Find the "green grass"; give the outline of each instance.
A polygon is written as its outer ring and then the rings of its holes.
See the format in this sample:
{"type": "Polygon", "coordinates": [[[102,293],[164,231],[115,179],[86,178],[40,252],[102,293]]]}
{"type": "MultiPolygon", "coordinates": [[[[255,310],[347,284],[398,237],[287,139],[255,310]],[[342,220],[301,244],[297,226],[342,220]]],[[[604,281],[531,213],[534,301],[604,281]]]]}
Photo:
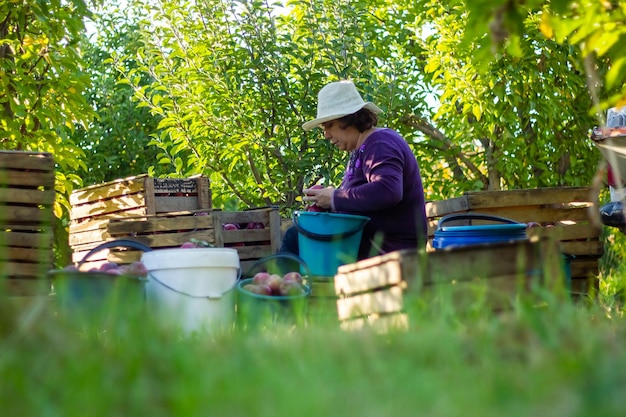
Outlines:
{"type": "Polygon", "coordinates": [[[380,333],[372,331],[343,331],[332,321],[306,326],[284,326],[184,335],[160,325],[144,313],[100,326],[89,326],[44,304],[26,309],[0,308],[0,408],[2,416],[183,416],[270,416],[479,416],[624,416],[623,396],[626,391],[626,325],[617,304],[571,302],[546,295],[542,304],[521,302],[506,313],[496,314],[478,306],[466,315],[407,296],[405,306],[409,322],[409,329],[380,333]]]}

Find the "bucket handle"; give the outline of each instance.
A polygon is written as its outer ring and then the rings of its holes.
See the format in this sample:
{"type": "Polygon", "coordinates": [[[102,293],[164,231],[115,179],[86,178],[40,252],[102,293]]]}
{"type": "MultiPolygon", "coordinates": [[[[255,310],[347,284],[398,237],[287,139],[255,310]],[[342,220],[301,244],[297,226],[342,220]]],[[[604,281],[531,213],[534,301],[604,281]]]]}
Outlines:
{"type": "Polygon", "coordinates": [[[351,230],[346,231],[339,234],[319,234],[305,230],[299,224],[297,218],[298,218],[297,213],[294,213],[292,217],[294,227],[295,227],[298,232],[309,238],[320,241],[329,241],[343,239],[347,238],[358,233],[369,220],[370,219],[364,220],[362,224],[351,230]]]}
{"type": "Polygon", "coordinates": [[[278,259],[282,258],[297,261],[304,269],[306,275],[311,275],[310,269],[304,260],[299,256],[289,252],[277,252],[277,253],[261,258],[254,263],[248,270],[245,275],[247,277],[251,276],[253,272],[257,268],[266,262],[273,259],[278,259]]]}
{"type": "Polygon", "coordinates": [[[484,220],[493,221],[510,224],[524,224],[514,220],[498,216],[489,215],[478,213],[462,213],[458,214],[451,214],[444,216],[439,220],[438,225],[438,229],[442,228],[442,224],[449,221],[462,220],[484,220]]]}
{"type": "Polygon", "coordinates": [[[225,291],[219,294],[197,295],[184,292],[170,286],[155,277],[154,275],[149,272],[150,280],[154,280],[157,283],[170,290],[174,292],[191,298],[204,299],[221,299],[225,294],[234,289],[237,285],[241,278],[241,272],[242,274],[241,268],[238,268],[238,275],[233,286],[229,288],[225,291]]]}
{"type": "Polygon", "coordinates": [[[94,254],[102,250],[109,248],[120,247],[124,247],[136,249],[148,252],[152,251],[152,248],[140,242],[132,240],[126,239],[117,239],[119,240],[108,241],[101,244],[92,249],[79,261],[77,266],[80,267],[90,257],[94,254]]]}

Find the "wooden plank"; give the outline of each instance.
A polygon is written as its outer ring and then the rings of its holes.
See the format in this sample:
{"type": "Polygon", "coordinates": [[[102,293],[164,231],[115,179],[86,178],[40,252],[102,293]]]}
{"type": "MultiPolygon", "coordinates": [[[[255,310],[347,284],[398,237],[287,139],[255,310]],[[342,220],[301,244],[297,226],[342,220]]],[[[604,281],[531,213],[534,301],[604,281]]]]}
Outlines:
{"type": "Polygon", "coordinates": [[[587,256],[594,255],[600,258],[604,252],[604,247],[603,242],[599,241],[589,240],[591,241],[567,241],[561,242],[561,245],[563,253],[573,255],[582,255],[587,256]]]}
{"type": "Polygon", "coordinates": [[[100,200],[119,196],[138,193],[145,189],[144,178],[148,176],[144,173],[143,175],[135,176],[99,184],[91,185],[72,192],[69,198],[69,202],[73,206],[89,203],[96,202],[100,200]]]}
{"type": "Polygon", "coordinates": [[[20,188],[0,188],[0,203],[32,204],[35,205],[50,205],[54,203],[55,197],[55,190],[53,189],[44,190],[32,189],[27,189],[22,187],[20,188]]]}
{"type": "Polygon", "coordinates": [[[0,223],[3,224],[13,223],[17,224],[40,225],[50,225],[53,219],[53,214],[51,208],[43,209],[39,207],[13,206],[0,206],[0,223]]]}
{"type": "MultiPolygon", "coordinates": [[[[110,253],[110,249],[104,249],[97,252],[90,256],[86,261],[106,261],[110,253]]],[[[88,253],[90,249],[85,250],[77,251],[72,253],[72,263],[76,264],[84,260],[84,258],[88,253]]],[[[113,261],[120,263],[131,263],[129,262],[123,262],[113,261]]],[[[95,248],[98,245],[94,245],[95,248]]]]}
{"type": "Polygon", "coordinates": [[[37,279],[45,278],[47,271],[50,270],[52,265],[41,263],[29,263],[9,261],[5,261],[0,264],[0,277],[30,278],[37,279]]]}
{"type": "Polygon", "coordinates": [[[153,215],[157,212],[156,208],[155,191],[155,179],[151,177],[145,177],[144,180],[144,195],[143,193],[144,200],[144,204],[146,207],[146,215],[153,215]]]}
{"type": "Polygon", "coordinates": [[[269,213],[269,221],[270,239],[271,249],[273,253],[278,252],[282,243],[281,218],[279,210],[271,210],[269,213]]]}
{"type": "Polygon", "coordinates": [[[470,209],[469,205],[468,196],[461,196],[444,200],[427,202],[425,206],[426,210],[426,214],[428,218],[435,217],[440,217],[448,214],[467,211],[470,209]]]}
{"type": "Polygon", "coordinates": [[[76,205],[72,207],[70,218],[72,220],[77,220],[83,218],[103,215],[115,213],[119,217],[126,216],[125,212],[131,211],[135,212],[142,207],[142,214],[147,214],[147,209],[145,206],[145,197],[143,193],[137,193],[120,196],[114,199],[100,200],[94,202],[90,204],[76,205]]]}
{"type": "Polygon", "coordinates": [[[476,210],[488,208],[496,208],[532,205],[540,205],[557,204],[565,202],[591,202],[595,200],[592,197],[590,187],[547,187],[545,188],[513,190],[491,191],[470,192],[466,194],[468,198],[469,206],[469,210],[476,210]]]}
{"type": "Polygon", "coordinates": [[[335,293],[340,296],[344,296],[348,294],[357,293],[386,286],[399,284],[403,279],[400,258],[400,253],[396,252],[386,258],[377,257],[366,259],[355,264],[348,264],[355,266],[358,270],[347,267],[345,265],[338,268],[338,273],[334,276],[335,293]]]}
{"type": "Polygon", "coordinates": [[[0,231],[0,247],[11,247],[34,248],[43,248],[52,250],[52,245],[54,240],[54,236],[50,227],[49,229],[34,233],[25,233],[13,231],[0,231]]]}
{"type": "Polygon", "coordinates": [[[212,197],[209,178],[202,176],[204,177],[197,178],[197,191],[198,207],[201,208],[212,209],[212,197]]]}
{"type": "Polygon", "coordinates": [[[599,239],[602,233],[601,227],[600,229],[591,224],[577,223],[576,224],[564,225],[563,224],[549,227],[533,227],[528,229],[527,236],[541,238],[550,237],[562,241],[594,238],[599,239]]]}
{"type": "MultiPolygon", "coordinates": [[[[154,210],[148,210],[148,214],[183,211],[190,211],[198,209],[203,207],[198,207],[198,200],[197,196],[157,196],[154,197],[154,203],[152,204],[148,203],[147,207],[154,207],[154,210]]],[[[147,194],[148,197],[151,194],[147,194]]]]}
{"type": "Polygon", "coordinates": [[[54,170],[54,159],[51,153],[39,152],[17,151],[0,151],[0,166],[6,169],[16,169],[40,171],[46,171],[50,172],[54,170]]]}
{"type": "Polygon", "coordinates": [[[193,238],[205,241],[209,243],[213,243],[213,230],[203,230],[199,231],[189,231],[177,233],[164,233],[148,235],[138,235],[131,238],[154,249],[155,248],[176,247],[181,245],[186,242],[190,241],[193,238]]]}
{"type": "Polygon", "coordinates": [[[163,231],[192,230],[197,229],[213,229],[213,218],[210,216],[181,216],[177,217],[148,217],[144,220],[124,219],[113,219],[108,222],[107,227],[108,233],[112,236],[148,233],[163,231]]]}
{"type": "Polygon", "coordinates": [[[70,222],[69,227],[69,231],[70,235],[76,233],[78,233],[100,229],[106,229],[110,219],[105,216],[96,220],[88,220],[81,222],[70,222]]]}
{"type": "Polygon", "coordinates": [[[4,294],[6,296],[43,296],[51,294],[51,285],[49,279],[31,279],[9,278],[0,278],[0,294],[4,294]]]}
{"type": "Polygon", "coordinates": [[[96,229],[94,230],[89,230],[84,232],[76,233],[71,233],[69,236],[69,243],[70,247],[75,248],[87,244],[91,244],[95,243],[98,244],[108,240],[112,237],[110,235],[106,229],[96,229]]]}
{"type": "Polygon", "coordinates": [[[273,253],[270,245],[255,245],[253,246],[233,246],[232,248],[237,250],[240,260],[257,260],[270,255],[273,253]]]}
{"type": "Polygon", "coordinates": [[[46,189],[54,189],[55,177],[54,172],[40,171],[25,171],[3,170],[0,166],[0,185],[12,188],[39,187],[46,189]]]}
{"type": "Polygon", "coordinates": [[[0,261],[13,261],[37,263],[43,263],[49,266],[52,266],[53,260],[53,252],[50,245],[42,249],[17,247],[4,247],[0,249],[0,261]]]}
{"type": "Polygon", "coordinates": [[[347,298],[339,298],[337,301],[337,309],[339,320],[343,320],[355,317],[363,316],[371,314],[387,314],[402,311],[403,307],[403,290],[398,286],[394,286],[383,290],[360,294],[347,298]]]}

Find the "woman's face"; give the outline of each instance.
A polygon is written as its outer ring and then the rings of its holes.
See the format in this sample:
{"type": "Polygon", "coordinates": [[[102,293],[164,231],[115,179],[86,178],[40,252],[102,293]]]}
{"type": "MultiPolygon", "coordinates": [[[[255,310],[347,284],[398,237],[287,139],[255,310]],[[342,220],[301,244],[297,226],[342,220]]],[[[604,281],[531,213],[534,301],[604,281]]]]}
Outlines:
{"type": "Polygon", "coordinates": [[[321,125],[324,132],[324,137],[341,150],[347,151],[351,151],[356,149],[360,133],[354,126],[349,126],[345,129],[341,127],[341,123],[336,120],[332,120],[321,125]]]}

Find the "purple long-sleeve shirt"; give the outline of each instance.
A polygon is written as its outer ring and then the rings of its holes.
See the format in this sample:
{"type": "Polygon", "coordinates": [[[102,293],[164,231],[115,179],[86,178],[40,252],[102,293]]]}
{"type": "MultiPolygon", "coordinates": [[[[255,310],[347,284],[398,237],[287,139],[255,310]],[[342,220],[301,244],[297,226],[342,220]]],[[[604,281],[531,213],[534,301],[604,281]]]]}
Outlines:
{"type": "Polygon", "coordinates": [[[400,249],[421,247],[425,245],[427,234],[427,223],[425,211],[425,200],[422,181],[418,164],[407,142],[393,129],[381,128],[372,133],[365,141],[361,147],[353,152],[341,185],[333,194],[332,207],[335,212],[367,216],[371,219],[364,228],[359,254],[359,259],[400,249]]]}

